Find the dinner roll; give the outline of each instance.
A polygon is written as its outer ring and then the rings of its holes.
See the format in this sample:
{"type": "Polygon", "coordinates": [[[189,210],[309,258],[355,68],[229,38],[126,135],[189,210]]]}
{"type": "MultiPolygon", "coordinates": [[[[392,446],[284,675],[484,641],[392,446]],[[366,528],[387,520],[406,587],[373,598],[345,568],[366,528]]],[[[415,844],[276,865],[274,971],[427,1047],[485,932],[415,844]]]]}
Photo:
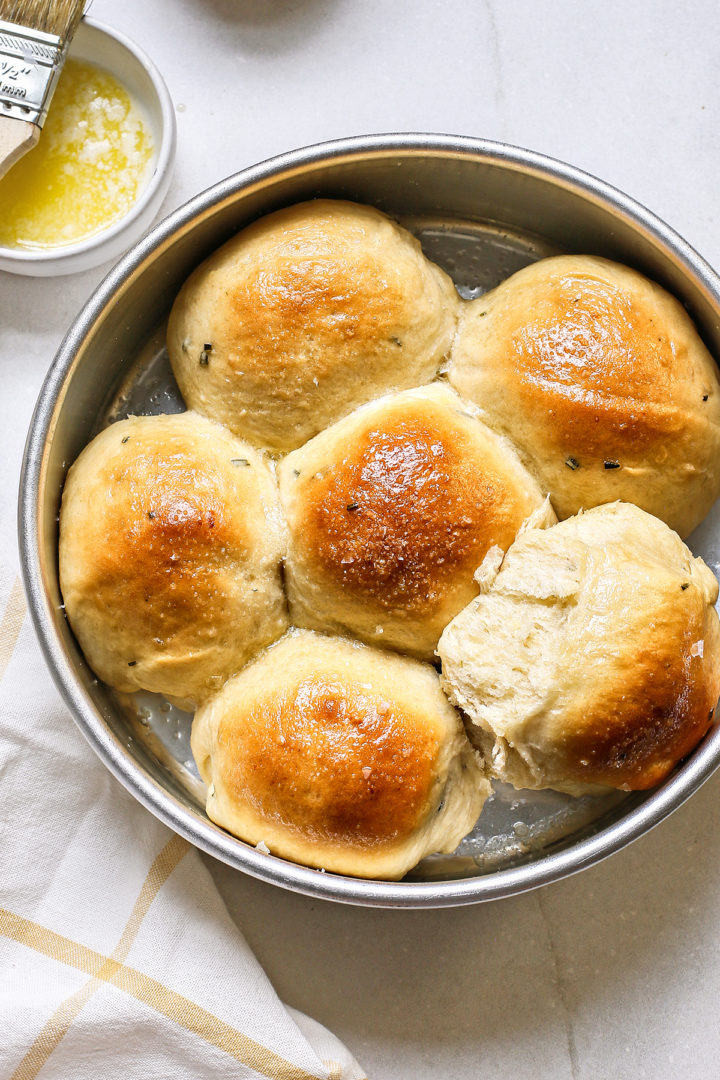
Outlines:
{"type": "Polygon", "coordinates": [[[350,632],[366,641],[398,649],[431,660],[442,628],[478,591],[472,576],[491,546],[508,547],[526,517],[543,502],[542,494],[509,445],[478,421],[473,410],[443,383],[389,395],[354,412],[287,457],[278,468],[281,498],[291,532],[285,577],[293,623],[321,630],[350,632]]]}
{"type": "Polygon", "coordinates": [[[235,677],[197,713],[192,730],[192,749],[201,776],[208,785],[207,812],[211,819],[245,841],[298,863],[361,877],[399,878],[429,852],[451,852],[474,824],[490,789],[458,716],[441,691],[438,676],[430,666],[343,639],[293,629],[235,677]]]}
{"type": "Polygon", "coordinates": [[[449,352],[456,325],[459,298],[449,277],[426,258],[413,236],[376,209],[341,201],[319,200],[293,206],[260,219],[220,248],[193,273],[180,292],[170,315],[167,342],[173,371],[188,406],[223,423],[253,444],[276,451],[289,451],[359,405],[389,391],[429,382],[449,352]]]}
{"type": "Polygon", "coordinates": [[[701,521],[720,492],[720,388],[716,366],[680,302],[632,269],[595,257],[570,255],[544,259],[514,274],[493,291],[465,306],[449,377],[455,387],[479,405],[485,422],[514,439],[550,496],[560,519],[586,508],[617,499],[630,501],[661,518],[684,537],[701,521]]]}
{"type": "Polygon", "coordinates": [[[629,790],[650,788],[663,780],[682,757],[689,753],[710,727],[720,690],[720,625],[715,607],[719,585],[709,569],[666,525],[633,505],[618,502],[599,507],[544,530],[526,530],[507,553],[495,581],[448,626],[439,643],[444,685],[450,697],[469,716],[472,740],[485,750],[493,775],[522,788],[554,788],[576,794],[603,786],[629,790]]]}
{"type": "Polygon", "coordinates": [[[278,638],[288,626],[279,568],[285,542],[274,480],[258,453],[215,423],[193,413],[179,415],[129,417],[104,430],[86,447],[68,473],[61,508],[59,554],[60,581],[67,617],[90,666],[100,678],[119,691],[151,690],[184,704],[201,702],[258,649],[278,638]]]}

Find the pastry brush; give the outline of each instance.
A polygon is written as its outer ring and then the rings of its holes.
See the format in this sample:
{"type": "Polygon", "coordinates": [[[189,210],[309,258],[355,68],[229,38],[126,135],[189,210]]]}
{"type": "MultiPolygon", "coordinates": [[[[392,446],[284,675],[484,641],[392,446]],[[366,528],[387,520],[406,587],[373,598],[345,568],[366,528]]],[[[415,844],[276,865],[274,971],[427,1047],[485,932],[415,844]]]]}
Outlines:
{"type": "Polygon", "coordinates": [[[0,177],[20,158],[36,144],[71,40],[85,7],[85,0],[0,0],[0,177]]]}

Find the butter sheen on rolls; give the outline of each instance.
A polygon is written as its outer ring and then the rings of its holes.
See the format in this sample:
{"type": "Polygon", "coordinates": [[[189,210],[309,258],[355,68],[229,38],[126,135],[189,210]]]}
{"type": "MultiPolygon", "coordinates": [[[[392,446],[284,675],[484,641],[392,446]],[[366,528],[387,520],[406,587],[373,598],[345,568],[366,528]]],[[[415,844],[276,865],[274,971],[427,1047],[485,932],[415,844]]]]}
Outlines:
{"type": "Polygon", "coordinates": [[[285,543],[274,479],[258,452],[218,425],[192,412],[179,415],[132,417],[107,427],[85,448],[69,472],[63,496],[60,519],[59,563],[61,588],[68,620],[91,667],[100,678],[119,691],[151,690],[184,704],[197,704],[215,690],[258,650],[283,634],[288,623],[279,569],[285,543]]]}
{"type": "Polygon", "coordinates": [[[478,592],[473,575],[490,547],[508,548],[526,518],[543,503],[542,493],[509,444],[489,430],[445,383],[386,396],[354,412],[285,458],[277,468],[282,502],[290,530],[285,581],[294,625],[353,634],[367,642],[398,649],[420,658],[432,659],[442,629],[478,592]]]}
{"type": "Polygon", "coordinates": [[[716,366],[683,306],[661,287],[630,268],[597,257],[572,255],[546,258],[519,271],[484,296],[465,305],[449,371],[450,383],[479,406],[485,423],[513,438],[562,519],[584,508],[619,499],[630,501],[665,521],[682,536],[688,535],[707,513],[720,492],[720,387],[716,366]]]}
{"type": "Polygon", "coordinates": [[[249,843],[302,864],[362,877],[400,878],[428,853],[452,851],[474,824],[490,789],[458,716],[440,689],[437,673],[430,666],[351,641],[293,629],[226,684],[195,716],[191,745],[201,776],[208,785],[207,812],[211,819],[249,843]]]}
{"type": "Polygon", "coordinates": [[[520,788],[554,788],[575,795],[605,787],[633,790],[654,787],[693,749],[711,725],[720,692],[720,621],[714,607],[719,587],[714,575],[665,524],[631,504],[612,503],[570,518],[546,530],[527,530],[510,548],[494,580],[489,575],[484,592],[449,624],[439,643],[443,685],[451,700],[466,713],[470,737],[485,755],[491,774],[520,788]]]}
{"type": "Polygon", "coordinates": [[[451,279],[425,256],[416,238],[376,209],[342,201],[316,200],[287,208],[260,219],[225,244],[193,272],[177,297],[169,320],[167,344],[173,371],[188,406],[222,423],[257,446],[281,452],[295,448],[357,406],[381,394],[430,381],[449,354],[460,302],[451,279]]]}
{"type": "Polygon", "coordinates": [[[170,313],[166,349],[189,413],[129,418],[108,427],[86,447],[68,473],[60,515],[60,585],[69,622],[93,672],[118,692],[151,691],[195,712],[190,741],[212,821],[258,850],[319,869],[369,878],[400,878],[428,854],[453,851],[474,826],[495,779],[528,789],[552,788],[573,795],[655,787],[694,748],[713,722],[720,685],[720,628],[715,577],[670,527],[687,536],[720,494],[720,380],[714,363],[681,303],[636,271],[596,256],[557,256],[528,266],[479,299],[466,302],[407,230],[373,207],[321,198],[274,212],[250,224],[201,263],[182,286],[170,313]]]}

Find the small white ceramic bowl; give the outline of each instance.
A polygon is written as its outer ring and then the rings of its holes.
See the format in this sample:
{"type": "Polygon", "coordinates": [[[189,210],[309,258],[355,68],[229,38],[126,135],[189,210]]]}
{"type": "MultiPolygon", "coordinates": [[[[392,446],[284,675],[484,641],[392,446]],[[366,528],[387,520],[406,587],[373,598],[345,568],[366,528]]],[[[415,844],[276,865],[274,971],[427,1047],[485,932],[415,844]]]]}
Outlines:
{"type": "Polygon", "coordinates": [[[123,84],[142,109],[149,124],[155,146],[152,174],[132,208],[124,217],[100,232],[84,240],[63,247],[41,250],[24,250],[0,245],[0,269],[17,274],[33,276],[52,276],[80,272],[116,259],[133,245],[151,225],[158,212],[169,185],[176,141],[175,113],[168,90],[157,68],[141,49],[121,33],[86,17],[79,26],[71,45],[69,55],[74,59],[90,62],[107,70],[123,84]]]}

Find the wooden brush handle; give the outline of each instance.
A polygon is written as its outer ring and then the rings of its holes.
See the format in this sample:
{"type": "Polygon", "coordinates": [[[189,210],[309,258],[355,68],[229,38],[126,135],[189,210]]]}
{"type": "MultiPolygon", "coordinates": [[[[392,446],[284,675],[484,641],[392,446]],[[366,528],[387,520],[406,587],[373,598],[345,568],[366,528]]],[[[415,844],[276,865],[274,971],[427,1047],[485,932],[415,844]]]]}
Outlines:
{"type": "Polygon", "coordinates": [[[4,175],[16,161],[37,143],[39,135],[39,128],[33,123],[9,117],[0,117],[0,178],[4,175]]]}

